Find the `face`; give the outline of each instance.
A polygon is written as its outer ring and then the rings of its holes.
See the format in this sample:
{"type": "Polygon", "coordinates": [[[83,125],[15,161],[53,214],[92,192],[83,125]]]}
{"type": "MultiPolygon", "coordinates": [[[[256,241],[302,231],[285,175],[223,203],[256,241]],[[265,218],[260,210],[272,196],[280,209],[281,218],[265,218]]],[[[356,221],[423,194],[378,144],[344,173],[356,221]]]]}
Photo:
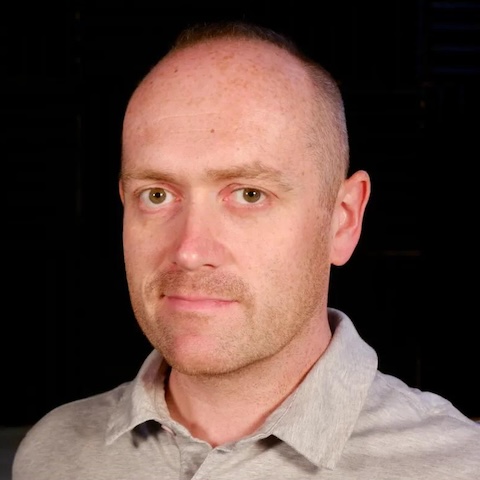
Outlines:
{"type": "Polygon", "coordinates": [[[296,341],[299,346],[309,341],[309,332],[325,313],[330,261],[331,216],[320,200],[321,176],[305,139],[304,119],[309,100],[306,93],[309,87],[300,69],[276,50],[249,44],[200,46],[181,52],[163,61],[135,92],[127,109],[124,125],[121,194],[124,205],[124,250],[127,278],[134,312],[144,333],[175,370],[192,375],[215,375],[232,372],[281,353],[296,341]]]}

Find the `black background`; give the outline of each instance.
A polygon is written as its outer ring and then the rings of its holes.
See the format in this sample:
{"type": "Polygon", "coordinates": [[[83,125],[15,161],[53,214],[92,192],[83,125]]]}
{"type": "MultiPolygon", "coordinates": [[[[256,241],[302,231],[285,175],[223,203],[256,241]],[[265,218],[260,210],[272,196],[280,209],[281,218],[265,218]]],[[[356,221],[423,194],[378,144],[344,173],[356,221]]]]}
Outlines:
{"type": "Polygon", "coordinates": [[[121,206],[117,191],[122,115],[130,94],[144,73],[164,54],[180,28],[196,21],[237,18],[256,21],[293,36],[304,50],[332,71],[344,93],[350,131],[352,169],[365,168],[372,176],[373,188],[361,241],[350,263],[332,272],[331,304],[350,315],[361,334],[378,352],[382,371],[396,375],[411,385],[444,395],[468,416],[480,417],[479,369],[478,256],[478,166],[480,51],[480,3],[475,1],[316,1],[308,7],[269,1],[216,4],[139,2],[23,2],[1,12],[1,143],[3,199],[3,285],[1,425],[28,425],[60,403],[103,391],[133,377],[150,348],[133,318],[126,289],[121,246],[121,206]]]}

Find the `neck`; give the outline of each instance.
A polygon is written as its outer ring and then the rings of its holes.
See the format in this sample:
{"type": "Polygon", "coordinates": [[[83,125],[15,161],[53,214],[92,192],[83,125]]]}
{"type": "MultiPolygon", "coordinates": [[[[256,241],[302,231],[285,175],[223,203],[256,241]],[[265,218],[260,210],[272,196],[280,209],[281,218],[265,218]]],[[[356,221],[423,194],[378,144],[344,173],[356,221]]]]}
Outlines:
{"type": "Polygon", "coordinates": [[[267,418],[300,384],[314,364],[326,349],[331,338],[331,333],[327,322],[322,322],[323,327],[319,327],[298,339],[292,342],[274,356],[225,375],[207,376],[189,376],[172,369],[166,389],[165,397],[172,418],[186,427],[194,437],[205,441],[214,447],[235,441],[253,433],[264,423],[267,418]]]}

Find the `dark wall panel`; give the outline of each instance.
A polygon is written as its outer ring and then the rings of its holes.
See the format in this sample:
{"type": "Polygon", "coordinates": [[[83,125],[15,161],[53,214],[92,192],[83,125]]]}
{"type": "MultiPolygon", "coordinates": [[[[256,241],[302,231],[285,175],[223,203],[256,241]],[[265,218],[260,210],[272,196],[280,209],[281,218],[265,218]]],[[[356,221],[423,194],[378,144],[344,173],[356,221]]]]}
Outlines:
{"type": "Polygon", "coordinates": [[[413,1],[382,2],[332,1],[301,10],[267,1],[228,7],[161,7],[140,1],[125,7],[98,2],[55,2],[14,10],[0,18],[3,38],[1,108],[5,124],[0,139],[6,171],[4,185],[7,222],[3,252],[6,262],[5,318],[1,330],[5,345],[3,366],[8,398],[2,398],[0,425],[30,424],[59,403],[102,391],[132,377],[150,348],[132,316],[124,278],[121,241],[121,207],[117,192],[122,114],[129,96],[138,81],[168,47],[179,27],[202,20],[237,18],[257,21],[295,36],[306,51],[328,67],[338,79],[344,93],[351,136],[352,169],[365,168],[372,176],[373,190],[359,247],[349,264],[332,272],[331,304],[348,312],[362,335],[379,351],[381,368],[416,386],[444,394],[469,416],[480,416],[480,393],[473,387],[479,366],[474,273],[477,265],[473,171],[477,154],[479,61],[478,2],[413,1]]]}

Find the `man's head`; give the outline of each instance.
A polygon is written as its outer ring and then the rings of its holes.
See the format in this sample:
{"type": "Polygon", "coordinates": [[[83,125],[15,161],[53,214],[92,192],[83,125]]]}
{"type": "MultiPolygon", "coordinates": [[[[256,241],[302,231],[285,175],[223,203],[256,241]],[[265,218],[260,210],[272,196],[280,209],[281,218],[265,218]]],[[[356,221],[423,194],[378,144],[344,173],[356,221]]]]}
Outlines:
{"type": "Polygon", "coordinates": [[[239,24],[189,31],[165,57],[146,75],[132,96],[125,114],[120,192],[124,207],[124,246],[127,278],[134,311],[146,336],[174,368],[189,374],[220,374],[234,371],[289,350],[293,353],[310,350],[328,326],[326,312],[330,266],[346,263],[356,246],[369,193],[369,177],[362,171],[348,178],[348,144],[342,100],[336,84],[327,72],[302,57],[293,46],[272,32],[239,24]]]}

